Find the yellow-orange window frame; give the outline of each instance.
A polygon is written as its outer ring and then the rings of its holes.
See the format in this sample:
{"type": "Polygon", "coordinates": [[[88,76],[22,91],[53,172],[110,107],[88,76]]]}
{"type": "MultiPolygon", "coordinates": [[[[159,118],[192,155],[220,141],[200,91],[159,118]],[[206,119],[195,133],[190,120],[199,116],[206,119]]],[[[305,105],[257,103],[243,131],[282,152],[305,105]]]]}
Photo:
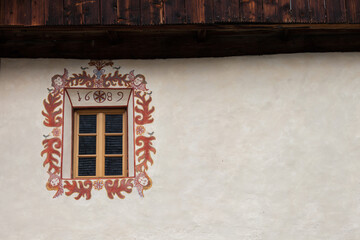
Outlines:
{"type": "Polygon", "coordinates": [[[72,172],[73,178],[111,178],[128,177],[128,169],[127,138],[128,140],[127,131],[127,113],[126,109],[74,109],[73,136],[73,170],[72,172]],[[81,155],[81,157],[96,157],[96,176],[78,176],[79,146],[78,147],[79,140],[79,136],[96,136],[96,154],[86,155],[81,155]],[[119,114],[123,115],[123,129],[122,133],[105,133],[105,114],[119,114]],[[96,133],[79,133],[79,115],[93,115],[97,114],[97,120],[96,133]],[[105,136],[122,136],[123,146],[123,154],[105,154],[105,136]],[[105,157],[122,157],[122,175],[109,175],[105,176],[105,157]]]}

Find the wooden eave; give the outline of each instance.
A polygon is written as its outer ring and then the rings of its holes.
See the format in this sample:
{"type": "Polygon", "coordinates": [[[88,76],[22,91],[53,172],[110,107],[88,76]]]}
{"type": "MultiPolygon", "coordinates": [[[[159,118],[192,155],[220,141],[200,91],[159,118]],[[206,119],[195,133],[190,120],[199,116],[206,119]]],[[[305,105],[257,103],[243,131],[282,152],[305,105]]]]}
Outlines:
{"type": "Polygon", "coordinates": [[[165,58],[216,57],[270,54],[308,52],[339,52],[360,51],[360,24],[229,24],[194,24],[139,26],[102,26],[98,25],[82,26],[0,26],[0,57],[5,58],[66,58],[89,59],[142,59],[165,58]]]}

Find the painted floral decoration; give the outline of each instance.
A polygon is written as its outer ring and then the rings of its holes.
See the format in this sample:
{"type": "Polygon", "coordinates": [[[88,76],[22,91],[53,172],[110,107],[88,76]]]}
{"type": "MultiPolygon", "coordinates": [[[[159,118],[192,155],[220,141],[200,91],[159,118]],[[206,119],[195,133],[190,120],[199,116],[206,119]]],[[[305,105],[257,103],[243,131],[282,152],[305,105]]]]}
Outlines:
{"type": "Polygon", "coordinates": [[[113,67],[113,61],[97,60],[91,60],[88,65],[95,67],[93,76],[86,72],[87,67],[81,67],[82,73],[75,73],[69,76],[67,69],[64,69],[64,73],[55,75],[51,79],[51,86],[54,88],[49,90],[47,98],[43,100],[44,109],[41,114],[45,117],[43,124],[47,127],[51,128],[52,137],[45,135],[42,143],[44,147],[40,155],[45,158],[43,165],[47,170],[49,177],[45,187],[50,191],[56,191],[54,198],[61,196],[66,188],[65,196],[70,196],[75,195],[75,199],[85,198],[87,200],[91,199],[91,193],[92,189],[100,190],[105,189],[109,198],[112,199],[117,196],[121,199],[125,198],[124,192],[130,194],[135,186],[140,196],[144,197],[143,191],[151,188],[152,184],[152,180],[146,173],[149,167],[154,161],[152,155],[156,153],[156,149],[152,145],[155,138],[152,133],[144,137],[145,129],[144,125],[151,124],[154,120],[151,114],[156,110],[151,104],[152,98],[146,87],[145,75],[139,74],[135,75],[133,69],[130,73],[122,74],[119,71],[120,67],[113,67]],[[61,135],[63,127],[63,105],[64,93],[63,88],[74,88],[82,87],[102,89],[100,88],[131,88],[134,92],[134,125],[137,135],[134,140],[135,150],[135,177],[118,178],[105,180],[99,179],[94,180],[90,179],[85,180],[73,179],[64,180],[62,177],[62,144],[63,140],[61,135]],[[105,75],[105,67],[116,69],[116,71],[105,75]]]}
{"type": "Polygon", "coordinates": [[[59,175],[53,174],[55,173],[48,172],[49,176],[50,174],[48,181],[46,185],[46,188],[51,191],[57,191],[53,197],[54,198],[56,198],[64,193],[62,182],[59,175]]]}
{"type": "Polygon", "coordinates": [[[148,189],[152,186],[152,182],[151,180],[146,173],[147,172],[140,172],[135,178],[134,182],[136,189],[137,187],[138,192],[141,197],[144,197],[143,192],[143,190],[147,190],[148,189]]]}
{"type": "Polygon", "coordinates": [[[54,89],[55,92],[59,91],[65,87],[66,80],[68,77],[68,72],[65,68],[64,70],[64,74],[62,75],[57,75],[53,76],[51,80],[52,82],[52,84],[51,84],[54,89]]]}
{"type": "Polygon", "coordinates": [[[103,180],[98,179],[94,181],[93,185],[94,189],[99,190],[101,190],[103,188],[104,184],[103,180]]]}
{"type": "Polygon", "coordinates": [[[146,86],[147,82],[145,81],[145,77],[142,75],[134,75],[134,70],[132,70],[129,74],[128,79],[129,77],[130,85],[131,87],[135,89],[143,91],[147,91],[146,86]]]}
{"type": "Polygon", "coordinates": [[[54,128],[52,131],[53,136],[58,137],[61,135],[61,129],[59,128],[54,128]]]}
{"type": "Polygon", "coordinates": [[[98,88],[102,88],[103,86],[103,79],[96,79],[95,82],[95,87],[98,88]]]}
{"type": "Polygon", "coordinates": [[[145,127],[140,125],[141,126],[137,126],[136,129],[136,134],[139,135],[143,135],[145,132],[145,127]]]}

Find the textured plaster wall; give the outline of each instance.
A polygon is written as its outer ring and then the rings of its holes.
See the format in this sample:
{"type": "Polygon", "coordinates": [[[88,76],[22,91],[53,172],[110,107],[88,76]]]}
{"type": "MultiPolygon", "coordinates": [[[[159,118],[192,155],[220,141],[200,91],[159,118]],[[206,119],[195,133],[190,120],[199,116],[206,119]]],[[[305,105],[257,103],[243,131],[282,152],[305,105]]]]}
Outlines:
{"type": "Polygon", "coordinates": [[[153,104],[156,108],[153,127],[157,139],[155,161],[149,172],[153,180],[153,188],[144,192],[145,198],[141,199],[135,190],[124,199],[109,200],[105,191],[93,191],[91,200],[75,200],[71,197],[52,198],[53,192],[46,191],[45,185],[48,175],[42,165],[43,159],[40,155],[43,137],[49,130],[42,125],[42,100],[46,97],[51,77],[67,68],[70,74],[81,72],[80,66],[86,66],[88,61],[72,60],[49,60],[1,59],[0,84],[0,190],[0,239],[101,239],[108,240],[187,239],[226,240],[233,239],[256,240],[356,240],[360,238],[360,53],[343,54],[303,54],[207,59],[194,59],[135,61],[114,61],[125,72],[134,71],[144,74],[153,93],[153,104]]]}

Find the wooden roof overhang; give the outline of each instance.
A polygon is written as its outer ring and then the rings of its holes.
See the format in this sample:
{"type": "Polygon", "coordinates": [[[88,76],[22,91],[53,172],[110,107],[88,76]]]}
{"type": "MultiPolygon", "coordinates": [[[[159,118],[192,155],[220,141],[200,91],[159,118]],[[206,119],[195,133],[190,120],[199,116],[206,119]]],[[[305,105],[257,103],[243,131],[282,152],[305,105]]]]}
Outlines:
{"type": "Polygon", "coordinates": [[[89,59],[142,59],[165,58],[216,57],[270,54],[308,52],[337,52],[360,51],[360,24],[198,24],[194,25],[130,26],[36,26],[32,27],[18,26],[0,26],[0,57],[15,58],[66,58],[89,59]]]}
{"type": "Polygon", "coordinates": [[[159,58],[207,57],[216,57],[267,54],[309,52],[360,51],[360,0],[354,0],[158,0],[0,0],[0,57],[53,58],[96,58],[127,59],[140,58],[144,59],[159,58]]]}

